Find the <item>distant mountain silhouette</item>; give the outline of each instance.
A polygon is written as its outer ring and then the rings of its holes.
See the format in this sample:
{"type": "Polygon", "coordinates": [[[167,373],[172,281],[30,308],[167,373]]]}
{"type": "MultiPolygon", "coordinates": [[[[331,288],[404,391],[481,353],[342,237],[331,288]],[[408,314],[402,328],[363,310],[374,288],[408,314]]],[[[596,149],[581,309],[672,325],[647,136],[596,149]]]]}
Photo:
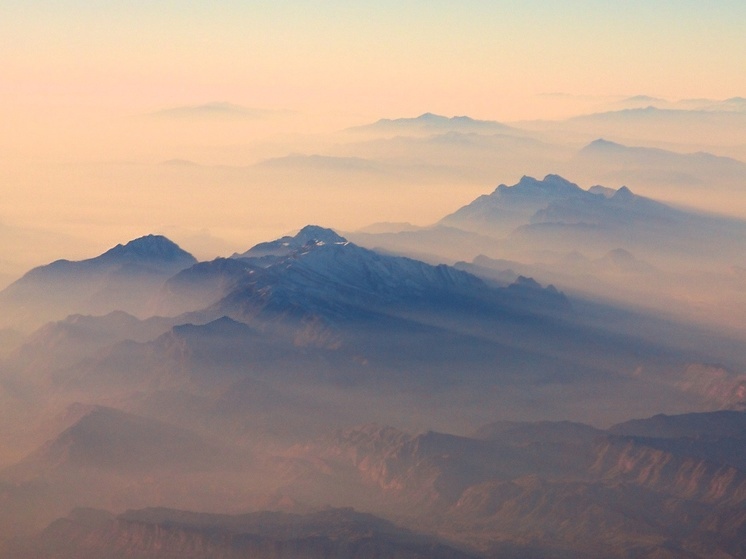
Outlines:
{"type": "Polygon", "coordinates": [[[432,133],[448,131],[463,132],[474,132],[493,133],[514,130],[510,126],[494,121],[477,120],[466,116],[447,117],[431,113],[425,113],[417,117],[411,118],[382,119],[372,124],[355,127],[347,130],[354,132],[389,133],[432,133]]]}
{"type": "Polygon", "coordinates": [[[626,185],[616,189],[598,186],[585,190],[559,176],[549,175],[542,180],[524,177],[514,186],[501,185],[491,194],[482,196],[441,220],[441,224],[506,239],[502,246],[507,253],[546,250],[564,253],[591,251],[599,256],[618,249],[643,256],[647,259],[675,257],[686,263],[696,254],[701,264],[714,256],[711,249],[714,243],[720,247],[716,257],[737,259],[740,245],[746,241],[746,222],[739,220],[679,209],[634,193],[626,185]]]}
{"type": "Polygon", "coordinates": [[[116,473],[137,473],[161,471],[165,468],[205,468],[218,463],[220,450],[185,429],[111,408],[93,405],[70,427],[15,466],[3,472],[3,478],[22,479],[67,475],[72,471],[86,470],[116,473]]]}
{"type": "Polygon", "coordinates": [[[442,219],[439,223],[478,232],[506,235],[518,226],[528,223],[536,212],[545,208],[553,201],[562,200],[575,200],[583,197],[587,194],[578,186],[557,175],[547,175],[542,181],[525,175],[519,182],[512,186],[501,184],[490,195],[482,195],[469,204],[442,219]]]}
{"type": "Polygon", "coordinates": [[[652,107],[663,109],[695,110],[704,111],[746,111],[746,99],[739,97],[734,97],[722,100],[702,98],[696,99],[683,99],[676,101],[670,101],[665,99],[653,97],[645,95],[638,95],[621,100],[615,103],[619,108],[628,108],[626,109],[652,107]]]}
{"type": "Polygon", "coordinates": [[[601,179],[632,184],[668,184],[677,185],[681,188],[706,185],[713,189],[713,182],[720,187],[742,182],[746,176],[746,163],[732,158],[719,156],[704,152],[688,153],[681,153],[650,147],[628,146],[598,138],[587,145],[578,152],[573,159],[574,164],[588,172],[595,172],[601,179]]]}
{"type": "Polygon", "coordinates": [[[724,410],[715,412],[674,415],[667,415],[661,414],[645,419],[636,419],[609,427],[610,432],[618,435],[657,438],[678,438],[687,437],[702,440],[715,440],[725,438],[735,438],[742,439],[746,438],[746,412],[724,410]]]}

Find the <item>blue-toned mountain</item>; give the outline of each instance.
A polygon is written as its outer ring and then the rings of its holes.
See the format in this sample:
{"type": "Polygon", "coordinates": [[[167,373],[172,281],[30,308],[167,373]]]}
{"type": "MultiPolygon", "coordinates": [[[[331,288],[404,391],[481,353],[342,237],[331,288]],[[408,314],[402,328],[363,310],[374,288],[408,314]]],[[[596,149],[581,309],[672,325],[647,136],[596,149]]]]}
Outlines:
{"type": "Polygon", "coordinates": [[[564,254],[577,251],[599,257],[613,250],[622,249],[649,259],[674,259],[689,266],[695,254],[700,263],[710,263],[715,259],[738,262],[746,239],[746,221],[677,208],[634,193],[625,186],[615,189],[596,185],[586,190],[556,175],[548,175],[542,181],[526,176],[513,186],[500,185],[492,194],[482,196],[441,220],[442,224],[496,237],[504,240],[500,247],[505,255],[534,254],[540,251],[564,254]]]}
{"type": "Polygon", "coordinates": [[[0,293],[0,301],[6,322],[28,328],[38,326],[50,320],[60,320],[71,314],[104,314],[118,309],[137,315],[146,313],[153,294],[166,279],[197,262],[193,256],[165,237],[158,235],[147,235],[124,244],[120,244],[96,257],[80,261],[59,260],[33,269],[0,293]]]}
{"type": "Polygon", "coordinates": [[[476,232],[502,236],[506,235],[518,226],[526,224],[536,212],[547,207],[550,203],[560,200],[577,200],[583,198],[587,193],[577,185],[557,175],[547,175],[542,181],[525,175],[517,184],[510,186],[501,183],[490,195],[482,195],[469,204],[442,219],[441,224],[476,232]]]}

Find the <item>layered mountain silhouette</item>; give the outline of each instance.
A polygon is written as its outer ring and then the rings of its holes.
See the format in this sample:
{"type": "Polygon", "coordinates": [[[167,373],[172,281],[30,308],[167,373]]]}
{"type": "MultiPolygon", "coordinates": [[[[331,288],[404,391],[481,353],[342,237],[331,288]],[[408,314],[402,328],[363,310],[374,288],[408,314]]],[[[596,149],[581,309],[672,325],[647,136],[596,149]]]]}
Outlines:
{"type": "Polygon", "coordinates": [[[24,342],[12,354],[10,359],[22,371],[26,371],[29,375],[52,366],[57,367],[69,366],[79,361],[82,355],[90,355],[113,344],[127,340],[146,342],[165,332],[173,326],[173,322],[166,318],[153,317],[141,320],[123,311],[113,311],[102,316],[73,314],[60,321],[49,322],[25,338],[24,342]]]}
{"type": "Polygon", "coordinates": [[[188,506],[200,503],[204,506],[211,500],[228,502],[235,491],[230,476],[238,477],[251,461],[250,456],[240,448],[230,447],[215,439],[209,440],[185,428],[147,417],[104,406],[74,403],[66,412],[63,424],[72,420],[72,424],[16,464],[0,471],[0,494],[6,506],[0,514],[0,541],[14,533],[20,534],[45,524],[76,506],[143,506],[155,498],[188,506]],[[197,480],[207,481],[211,476],[222,478],[221,487],[207,490],[195,486],[184,491],[197,480]]]}
{"type": "Polygon", "coordinates": [[[718,156],[706,152],[686,153],[680,153],[657,148],[629,146],[603,139],[597,139],[582,148],[578,153],[578,157],[583,164],[593,164],[595,159],[602,159],[613,168],[646,168],[662,170],[666,168],[672,172],[691,174],[691,179],[682,182],[702,181],[702,176],[716,172],[720,175],[725,174],[731,174],[741,177],[746,170],[746,164],[733,158],[718,156]]]}
{"type": "Polygon", "coordinates": [[[537,211],[544,209],[553,202],[561,200],[574,200],[584,197],[584,191],[576,185],[557,175],[549,175],[541,181],[525,175],[516,185],[510,186],[501,183],[491,194],[481,196],[466,206],[443,218],[441,223],[471,230],[482,230],[492,234],[504,235],[510,233],[513,229],[530,221],[537,211]]]}
{"type": "MultiPolygon", "coordinates": [[[[625,394],[643,390],[639,409],[653,411],[653,401],[669,412],[683,410],[676,404],[680,389],[673,381],[653,382],[658,371],[682,369],[706,357],[694,351],[676,352],[658,341],[599,331],[596,322],[587,322],[559,290],[518,274],[500,288],[458,269],[380,253],[358,246],[331,230],[309,225],[296,235],[261,244],[235,257],[194,264],[162,281],[150,303],[171,317],[142,321],[121,312],[98,317],[75,316],[47,326],[26,340],[7,362],[8,376],[32,392],[37,383],[71,395],[80,391],[97,399],[113,389],[119,398],[137,398],[137,410],[210,425],[227,424],[237,431],[241,421],[268,425],[291,406],[305,411],[320,403],[320,396],[309,387],[355,387],[355,398],[364,398],[363,390],[425,390],[444,395],[455,382],[478,395],[470,404],[476,413],[483,413],[490,397],[509,402],[505,388],[544,383],[551,415],[572,408],[584,381],[615,394],[607,408],[608,420],[619,420],[625,394]],[[229,397],[230,392],[252,394],[257,406],[252,410],[229,397]],[[651,359],[650,377],[630,376],[641,359],[651,359]],[[232,402],[223,410],[214,407],[216,398],[232,402]],[[193,397],[200,402],[191,416],[187,411],[193,397]],[[283,395],[283,382],[300,392],[283,395]],[[261,405],[261,395],[278,406],[261,405]],[[157,403],[169,393],[169,407],[157,403]],[[567,395],[553,399],[549,394],[554,390],[567,395]]],[[[587,192],[557,177],[545,182],[534,180],[528,190],[541,192],[556,185],[571,196],[609,199],[605,195],[587,192]]],[[[303,422],[301,413],[292,412],[283,431],[313,432],[329,424],[325,418],[303,422]]],[[[333,405],[351,421],[386,419],[384,413],[333,405]]],[[[635,262],[622,251],[611,252],[614,261],[629,267],[635,262]]],[[[413,408],[435,420],[419,395],[413,408]]],[[[620,189],[611,198],[633,196],[620,189]]],[[[512,396],[515,405],[527,396],[519,393],[512,396]]],[[[455,406],[441,417],[455,417],[455,406]]]]}
{"type": "Polygon", "coordinates": [[[522,123],[522,127],[530,130],[559,131],[563,133],[584,136],[589,140],[600,137],[615,139],[635,138],[639,142],[644,142],[648,144],[664,142],[673,145],[680,143],[682,138],[689,138],[692,143],[715,146],[732,143],[736,145],[742,141],[741,130],[746,118],[746,114],[740,107],[740,102],[736,100],[733,107],[722,110],[707,110],[700,107],[692,107],[658,108],[649,104],[623,109],[578,116],[562,121],[542,121],[522,123]]]}
{"type": "Polygon", "coordinates": [[[709,111],[742,111],[746,110],[746,100],[742,97],[734,97],[722,100],[705,98],[685,99],[674,101],[653,97],[646,95],[637,95],[621,100],[615,104],[625,108],[643,108],[651,106],[658,108],[709,111]]]}
{"type": "Polygon", "coordinates": [[[222,450],[185,429],[114,409],[100,406],[78,406],[81,410],[81,417],[72,425],[14,467],[3,472],[4,479],[24,480],[42,477],[65,475],[83,470],[102,471],[125,474],[199,468],[205,469],[216,464],[227,456],[222,450]]]}

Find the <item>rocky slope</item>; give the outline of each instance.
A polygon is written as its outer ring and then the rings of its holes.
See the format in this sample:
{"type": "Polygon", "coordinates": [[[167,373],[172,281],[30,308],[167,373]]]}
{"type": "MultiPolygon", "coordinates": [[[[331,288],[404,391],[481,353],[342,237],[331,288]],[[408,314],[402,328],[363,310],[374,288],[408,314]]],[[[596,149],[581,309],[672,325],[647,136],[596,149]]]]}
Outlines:
{"type": "Polygon", "coordinates": [[[303,516],[278,513],[265,513],[237,516],[198,514],[162,509],[129,512],[116,516],[99,511],[79,510],[49,526],[35,542],[18,544],[5,555],[9,559],[34,559],[44,557],[50,559],[149,559],[236,559],[248,557],[264,559],[469,559],[470,555],[442,543],[436,538],[417,535],[370,515],[356,513],[350,509],[324,511],[303,516]]]}

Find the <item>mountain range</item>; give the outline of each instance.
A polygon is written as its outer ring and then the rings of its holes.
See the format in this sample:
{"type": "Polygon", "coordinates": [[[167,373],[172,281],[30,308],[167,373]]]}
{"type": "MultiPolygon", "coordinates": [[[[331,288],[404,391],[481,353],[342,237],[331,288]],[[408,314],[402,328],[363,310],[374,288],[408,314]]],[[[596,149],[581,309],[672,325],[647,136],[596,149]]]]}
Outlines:
{"type": "Polygon", "coordinates": [[[529,241],[533,239],[544,247],[567,251],[601,244],[606,252],[616,248],[649,252],[651,247],[665,254],[685,253],[690,256],[694,252],[703,259],[716,234],[723,250],[737,258],[738,246],[746,234],[746,225],[741,221],[679,209],[633,193],[625,185],[616,190],[598,186],[585,190],[557,175],[550,175],[541,180],[525,176],[514,186],[500,185],[491,194],[482,196],[441,220],[442,224],[502,237],[509,236],[512,242],[529,241]]]}
{"type": "Polygon", "coordinates": [[[582,287],[603,279],[599,293],[624,285],[632,298],[648,287],[654,296],[678,286],[726,285],[716,267],[739,265],[746,228],[740,220],[700,214],[637,195],[627,187],[583,189],[558,175],[525,177],[513,186],[501,185],[429,227],[359,234],[370,249],[333,230],[315,225],[228,256],[201,263],[165,237],[148,235],[81,262],[60,261],[34,269],[0,293],[6,323],[22,331],[45,321],[4,357],[0,371],[0,437],[5,451],[0,476],[0,538],[5,556],[24,559],[57,553],[58,557],[236,557],[250,552],[259,557],[581,557],[704,558],[744,556],[746,480],[743,344],[739,336],[680,322],[673,316],[596,299],[582,287]],[[450,238],[477,253],[473,261],[447,266],[438,255],[450,238]],[[693,272],[684,266],[693,254],[704,269],[693,272]],[[429,253],[431,263],[396,253],[429,253]]]}
{"type": "Polygon", "coordinates": [[[540,180],[526,176],[512,186],[502,185],[446,216],[434,225],[413,230],[376,233],[369,232],[353,233],[349,237],[366,246],[391,253],[405,254],[432,262],[449,262],[502,286],[520,275],[532,276],[543,284],[556,284],[567,293],[611,302],[615,305],[675,314],[680,320],[745,334],[742,314],[746,309],[746,302],[737,278],[743,257],[741,248],[746,241],[746,224],[743,220],[672,205],[634,193],[627,187],[612,188],[596,185],[586,190],[557,175],[550,175],[540,180]],[[691,305],[692,297],[698,298],[702,305],[691,305]]]}

